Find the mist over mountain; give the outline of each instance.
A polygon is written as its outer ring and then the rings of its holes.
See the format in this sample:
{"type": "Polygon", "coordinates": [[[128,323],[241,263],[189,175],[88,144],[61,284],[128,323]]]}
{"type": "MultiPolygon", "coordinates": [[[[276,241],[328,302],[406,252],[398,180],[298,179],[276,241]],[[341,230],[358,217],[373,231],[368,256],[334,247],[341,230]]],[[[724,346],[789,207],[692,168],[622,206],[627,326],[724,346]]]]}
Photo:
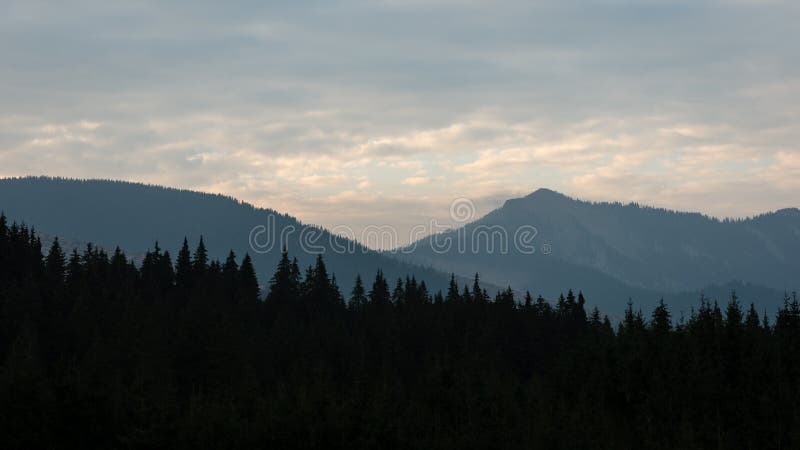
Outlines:
{"type": "Polygon", "coordinates": [[[525,197],[509,200],[501,207],[459,229],[423,239],[405,249],[401,257],[408,261],[463,273],[480,272],[487,281],[556,296],[566,288],[581,289],[591,298],[608,308],[618,310],[628,297],[651,303],[662,295],[678,304],[692,305],[701,291],[710,296],[727,296],[733,288],[745,300],[781,301],[783,292],[795,287],[793,283],[800,268],[800,210],[786,209],[742,220],[720,220],[696,213],[679,212],[633,204],[587,202],[573,199],[548,189],[541,189],[525,197]],[[533,226],[536,230],[532,255],[514,246],[514,234],[519,228],[533,226]],[[455,245],[443,252],[437,242],[468,240],[467,251],[459,251],[455,245]],[[501,238],[493,233],[504,229],[508,244],[508,253],[499,252],[501,238]],[[490,235],[494,250],[487,244],[490,235]]]}
{"type": "MultiPolygon", "coordinates": [[[[251,205],[226,196],[127,182],[104,180],[78,180],[44,177],[0,178],[0,209],[12,220],[32,225],[46,237],[59,236],[68,248],[70,242],[92,242],[111,250],[117,245],[133,256],[142,255],[156,243],[175,256],[185,236],[193,247],[202,235],[211,257],[224,260],[231,248],[240,259],[246,252],[251,255],[261,283],[266,284],[280,257],[281,242],[285,242],[290,253],[298,258],[301,269],[311,265],[320,249],[324,252],[325,262],[335,276],[344,295],[348,296],[357,273],[370,283],[377,270],[381,270],[392,285],[396,279],[412,276],[425,281],[431,290],[446,289],[450,277],[445,273],[409,264],[368,249],[352,241],[331,234],[324,229],[303,223],[291,216],[251,205]],[[258,252],[250,244],[251,231],[257,226],[254,236],[258,252]],[[282,233],[287,236],[286,241],[279,241],[282,233]],[[332,251],[346,248],[353,251],[332,251]]],[[[460,285],[470,281],[461,278],[460,285]]]]}

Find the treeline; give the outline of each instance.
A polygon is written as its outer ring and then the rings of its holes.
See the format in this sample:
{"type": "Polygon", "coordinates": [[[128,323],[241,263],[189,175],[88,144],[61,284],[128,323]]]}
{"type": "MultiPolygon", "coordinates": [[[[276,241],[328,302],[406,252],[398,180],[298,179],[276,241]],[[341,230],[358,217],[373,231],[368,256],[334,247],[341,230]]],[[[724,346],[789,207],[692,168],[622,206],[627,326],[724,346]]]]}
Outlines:
{"type": "Polygon", "coordinates": [[[304,270],[284,252],[266,292],[260,292],[249,256],[210,262],[202,239],[192,252],[187,241],[175,258],[155,245],[138,268],[118,248],[111,255],[93,246],[66,255],[57,240],[45,252],[35,231],[0,218],[0,448],[427,448],[609,448],[795,448],[800,446],[800,305],[796,296],[788,297],[772,324],[751,305],[743,309],[734,296],[723,306],[703,299],[689,317],[675,322],[663,301],[647,316],[630,304],[623,320],[615,326],[596,309],[587,314],[583,295],[570,292],[552,304],[528,294],[519,300],[509,288],[490,299],[476,277],[473,286],[459,288],[453,279],[447,292],[429,292],[423,280],[387,280],[380,272],[366,284],[359,278],[345,299],[321,258],[304,270]]]}

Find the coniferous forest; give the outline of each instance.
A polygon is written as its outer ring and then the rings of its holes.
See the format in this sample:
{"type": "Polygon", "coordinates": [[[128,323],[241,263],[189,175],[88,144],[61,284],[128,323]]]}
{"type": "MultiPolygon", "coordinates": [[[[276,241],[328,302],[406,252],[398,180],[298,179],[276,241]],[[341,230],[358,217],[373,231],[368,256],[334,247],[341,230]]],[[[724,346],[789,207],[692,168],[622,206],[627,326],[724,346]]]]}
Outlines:
{"type": "Polygon", "coordinates": [[[210,260],[202,240],[191,248],[186,240],[176,256],[155,246],[135,265],[119,248],[111,254],[90,245],[80,252],[62,249],[57,239],[45,249],[33,229],[0,219],[0,449],[69,448],[297,448],[354,449],[399,448],[432,449],[459,448],[755,449],[800,448],[800,306],[796,295],[788,295],[776,318],[760,313],[757,305],[740,305],[734,294],[721,303],[701,298],[690,315],[677,318],[663,302],[629,306],[623,318],[613,323],[598,310],[587,311],[583,294],[570,292],[551,302],[507,289],[491,298],[476,277],[473,286],[457,286],[454,277],[447,292],[429,292],[423,279],[386,280],[380,271],[357,279],[352,292],[342,293],[321,256],[312,267],[302,268],[285,251],[277,267],[254,267],[248,256],[231,254],[225,261],[210,260]],[[256,270],[274,273],[264,293],[258,286],[256,270]]]}

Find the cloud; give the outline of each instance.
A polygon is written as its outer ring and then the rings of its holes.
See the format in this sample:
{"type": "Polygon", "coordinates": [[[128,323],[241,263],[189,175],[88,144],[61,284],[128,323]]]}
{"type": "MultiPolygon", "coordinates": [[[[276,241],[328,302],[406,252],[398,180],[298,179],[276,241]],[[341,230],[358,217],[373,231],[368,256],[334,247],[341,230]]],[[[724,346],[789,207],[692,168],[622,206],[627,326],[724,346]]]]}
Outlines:
{"type": "Polygon", "coordinates": [[[86,0],[70,4],[10,0],[0,18],[4,39],[0,40],[0,175],[40,174],[128,179],[226,193],[325,225],[376,220],[409,224],[427,217],[446,217],[451,198],[494,199],[526,193],[542,185],[592,199],[637,201],[725,215],[745,215],[796,204],[800,131],[800,61],[796,59],[800,14],[796,1],[772,1],[767,8],[758,2],[676,1],[501,2],[420,1],[275,3],[271,2],[139,2],[127,4],[86,0]]]}
{"type": "Polygon", "coordinates": [[[410,177],[403,179],[401,183],[404,185],[411,186],[417,186],[426,184],[430,182],[430,179],[426,177],[410,177]]]}

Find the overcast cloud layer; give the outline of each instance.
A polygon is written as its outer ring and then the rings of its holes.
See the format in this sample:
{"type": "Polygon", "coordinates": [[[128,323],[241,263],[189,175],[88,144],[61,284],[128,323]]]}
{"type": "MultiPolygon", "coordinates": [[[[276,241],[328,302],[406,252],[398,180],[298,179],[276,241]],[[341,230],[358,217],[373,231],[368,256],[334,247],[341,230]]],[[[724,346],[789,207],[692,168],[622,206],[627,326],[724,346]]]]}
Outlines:
{"type": "Polygon", "coordinates": [[[224,193],[331,227],[337,225],[394,224],[404,231],[433,217],[446,218],[452,198],[469,197],[485,212],[508,199],[544,186],[586,199],[632,201],[723,216],[743,216],[800,204],[800,8],[797,1],[646,1],[458,2],[454,1],[310,2],[169,2],[43,2],[3,1],[0,17],[0,177],[34,174],[125,179],[224,193]]]}

